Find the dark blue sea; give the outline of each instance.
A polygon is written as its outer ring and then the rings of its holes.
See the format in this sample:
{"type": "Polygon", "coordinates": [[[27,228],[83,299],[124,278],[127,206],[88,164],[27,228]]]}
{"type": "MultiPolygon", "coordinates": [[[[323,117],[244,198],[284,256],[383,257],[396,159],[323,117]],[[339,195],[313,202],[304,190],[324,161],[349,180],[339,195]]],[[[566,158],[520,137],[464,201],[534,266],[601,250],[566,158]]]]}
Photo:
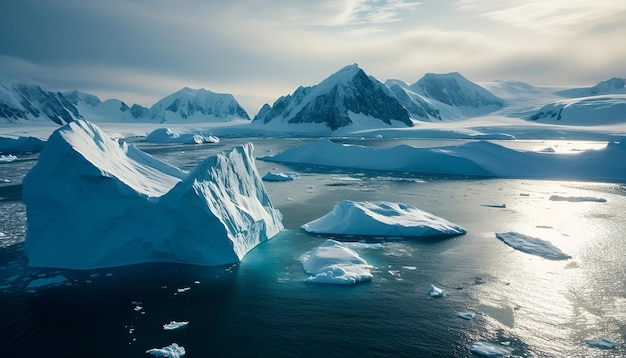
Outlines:
{"type": "MultiPolygon", "coordinates": [[[[240,264],[218,268],[175,264],[147,264],[86,271],[29,268],[22,250],[27,225],[25,209],[20,197],[20,180],[37,161],[36,153],[9,163],[0,163],[0,357],[148,357],[146,350],[176,343],[185,348],[186,357],[472,357],[471,344],[479,340],[512,348],[514,357],[617,357],[626,356],[626,190],[623,184],[535,180],[487,179],[418,176],[407,173],[362,172],[306,166],[290,167],[257,160],[258,172],[298,171],[301,177],[291,182],[264,183],[275,206],[283,212],[285,231],[251,251],[240,264]],[[308,284],[299,257],[327,239],[303,233],[300,226],[329,212],[340,200],[390,200],[409,204],[465,227],[468,234],[448,239],[395,241],[354,249],[373,266],[373,281],[352,286],[308,284]],[[495,232],[515,231],[547,240],[573,258],[561,262],[517,251],[496,238],[495,232]],[[604,337],[617,342],[616,349],[601,349],[588,344],[587,340],[604,337]],[[549,200],[551,195],[603,198],[606,202],[549,200]],[[427,294],[431,284],[446,290],[447,297],[433,299],[427,294]],[[168,331],[162,327],[171,321],[189,321],[186,327],[168,331]],[[457,312],[476,312],[471,321],[458,317],[457,312]],[[483,205],[492,203],[505,204],[505,209],[483,205]]],[[[305,139],[222,138],[219,145],[163,145],[136,141],[138,147],[183,169],[190,169],[211,154],[251,140],[260,158],[309,141],[305,139]]],[[[389,140],[351,141],[385,147],[394,143],[389,140]]],[[[517,148],[536,148],[546,144],[515,142],[517,148]]],[[[432,145],[428,142],[403,140],[403,144],[432,145]]],[[[573,147],[589,143],[568,142],[573,147]]]]}

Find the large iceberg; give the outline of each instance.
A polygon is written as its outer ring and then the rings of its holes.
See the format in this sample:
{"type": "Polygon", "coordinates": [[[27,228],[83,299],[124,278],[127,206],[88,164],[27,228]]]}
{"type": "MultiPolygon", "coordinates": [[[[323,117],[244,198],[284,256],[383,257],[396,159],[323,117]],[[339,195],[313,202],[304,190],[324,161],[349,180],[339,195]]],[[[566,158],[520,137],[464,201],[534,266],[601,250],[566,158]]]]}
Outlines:
{"type": "Polygon", "coordinates": [[[134,146],[112,140],[99,128],[91,123],[80,120],[68,124],[53,132],[40,155],[38,162],[23,180],[23,198],[27,211],[27,230],[25,252],[31,266],[77,269],[89,269],[149,262],[175,262],[213,266],[238,262],[256,245],[271,238],[283,229],[279,212],[274,209],[254,164],[252,144],[246,144],[208,158],[188,174],[141,151],[134,146]]]}
{"type": "Polygon", "coordinates": [[[332,211],[322,217],[303,225],[302,229],[310,233],[344,235],[390,237],[445,237],[466,234],[465,229],[444,219],[406,204],[386,202],[357,202],[345,200],[335,206],[332,211]]]}

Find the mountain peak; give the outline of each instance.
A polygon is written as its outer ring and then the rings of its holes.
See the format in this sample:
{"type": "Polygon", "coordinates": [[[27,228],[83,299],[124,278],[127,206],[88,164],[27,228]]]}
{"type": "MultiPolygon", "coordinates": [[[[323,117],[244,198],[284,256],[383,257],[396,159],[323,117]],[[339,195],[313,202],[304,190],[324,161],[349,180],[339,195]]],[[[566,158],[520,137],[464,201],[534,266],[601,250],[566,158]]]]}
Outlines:
{"type": "Polygon", "coordinates": [[[458,72],[452,72],[444,74],[427,73],[419,80],[409,87],[411,91],[424,95],[430,98],[451,106],[470,107],[479,108],[477,107],[495,106],[502,107],[503,101],[484,88],[473,82],[468,80],[458,72]]]}

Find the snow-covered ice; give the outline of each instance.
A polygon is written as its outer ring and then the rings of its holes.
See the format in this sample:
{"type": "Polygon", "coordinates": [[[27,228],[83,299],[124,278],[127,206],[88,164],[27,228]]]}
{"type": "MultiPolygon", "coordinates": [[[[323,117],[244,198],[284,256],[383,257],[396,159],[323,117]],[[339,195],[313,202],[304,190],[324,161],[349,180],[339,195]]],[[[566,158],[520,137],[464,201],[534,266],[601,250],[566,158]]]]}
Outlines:
{"type": "Polygon", "coordinates": [[[372,277],[370,270],[370,265],[354,251],[337,241],[328,238],[323,244],[304,255],[302,259],[303,268],[305,272],[311,275],[306,282],[340,284],[346,285],[366,281],[371,281],[372,277]]]}
{"type": "Polygon", "coordinates": [[[491,343],[487,342],[476,341],[471,344],[471,352],[485,357],[492,358],[501,358],[509,356],[513,352],[512,348],[498,344],[491,343]]]}
{"type": "Polygon", "coordinates": [[[316,165],[328,167],[427,174],[487,177],[549,179],[570,179],[608,181],[626,181],[626,162],[622,159],[626,153],[626,141],[609,143],[605,148],[574,153],[561,154],[514,150],[488,141],[476,141],[458,145],[429,148],[421,148],[404,145],[400,145],[389,148],[377,148],[337,143],[324,139],[286,150],[273,156],[266,156],[258,159],[272,162],[316,165]]]}
{"type": "Polygon", "coordinates": [[[588,345],[595,348],[604,349],[615,349],[617,345],[617,342],[608,338],[603,337],[599,337],[599,338],[590,339],[586,341],[588,345]]]}
{"type": "Polygon", "coordinates": [[[39,288],[47,286],[56,285],[66,282],[68,280],[65,276],[61,275],[56,275],[58,276],[39,278],[34,280],[29,283],[26,288],[29,289],[39,288]]]}
{"type": "Polygon", "coordinates": [[[444,219],[406,204],[386,202],[359,202],[344,200],[335,206],[331,212],[318,219],[302,225],[302,229],[310,233],[325,234],[394,237],[444,237],[465,234],[465,229],[444,219]]]}
{"type": "Polygon", "coordinates": [[[79,269],[90,269],[148,262],[175,262],[206,265],[219,265],[239,262],[253,247],[277,234],[283,228],[279,212],[274,209],[254,164],[252,143],[236,147],[230,151],[207,158],[188,174],[139,150],[134,146],[112,140],[98,127],[86,121],[74,121],[54,132],[50,137],[36,164],[23,180],[23,198],[27,211],[27,229],[25,252],[31,266],[79,269]]]}
{"type": "Polygon", "coordinates": [[[190,144],[219,143],[219,138],[210,134],[205,134],[201,131],[190,131],[192,130],[179,131],[169,128],[158,128],[153,131],[146,137],[146,141],[151,142],[173,143],[190,144]]]}
{"type": "Polygon", "coordinates": [[[170,323],[164,324],[163,325],[163,329],[166,330],[172,330],[181,328],[187,326],[189,322],[187,321],[171,321],[170,323]]]}
{"type": "Polygon", "coordinates": [[[430,297],[444,297],[445,295],[445,290],[442,289],[435,286],[431,284],[431,285],[428,292],[430,297]]]}
{"type": "Polygon", "coordinates": [[[184,347],[180,346],[176,343],[173,343],[168,346],[160,348],[153,348],[146,351],[146,353],[159,357],[172,358],[178,358],[183,357],[186,353],[184,347]]]}
{"type": "Polygon", "coordinates": [[[7,163],[12,162],[18,159],[15,155],[10,154],[6,155],[1,155],[0,153],[0,163],[7,163]]]}
{"type": "Polygon", "coordinates": [[[512,247],[520,251],[553,260],[566,260],[572,257],[564,253],[559,249],[547,241],[515,232],[506,232],[504,233],[496,233],[496,237],[512,247]]]}
{"type": "Polygon", "coordinates": [[[465,312],[459,312],[458,311],[457,316],[464,319],[469,320],[473,319],[476,313],[472,311],[467,311],[465,312]]]}
{"type": "Polygon", "coordinates": [[[294,172],[281,172],[279,173],[267,172],[262,178],[263,181],[273,182],[292,181],[295,179],[299,178],[299,174],[294,172]]]}
{"type": "Polygon", "coordinates": [[[579,202],[606,202],[607,200],[603,198],[595,197],[587,197],[573,196],[569,196],[551,195],[549,199],[549,200],[554,201],[558,201],[579,202]]]}

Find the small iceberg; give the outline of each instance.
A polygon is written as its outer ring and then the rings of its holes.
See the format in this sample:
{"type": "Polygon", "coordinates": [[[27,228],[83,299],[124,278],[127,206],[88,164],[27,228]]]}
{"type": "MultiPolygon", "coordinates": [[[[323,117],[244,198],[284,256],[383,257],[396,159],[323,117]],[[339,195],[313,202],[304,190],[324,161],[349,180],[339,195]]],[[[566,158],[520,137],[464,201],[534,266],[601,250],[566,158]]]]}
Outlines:
{"type": "Polygon", "coordinates": [[[510,356],[514,349],[498,344],[493,344],[493,343],[477,341],[472,343],[471,348],[471,352],[485,357],[492,358],[500,358],[510,356]]]}
{"type": "Polygon", "coordinates": [[[590,339],[585,342],[591,347],[608,350],[611,349],[615,349],[617,346],[617,342],[610,339],[603,337],[599,337],[601,338],[590,339]]]}
{"type": "Polygon", "coordinates": [[[181,322],[175,321],[171,321],[170,323],[164,324],[163,325],[163,329],[166,330],[173,330],[181,328],[187,326],[189,322],[187,321],[179,321],[181,322]]]}
{"type": "Polygon", "coordinates": [[[607,200],[603,198],[593,197],[586,197],[570,196],[566,196],[552,195],[548,200],[555,201],[580,202],[606,202],[607,200]]]}
{"type": "Polygon", "coordinates": [[[470,320],[474,318],[475,314],[476,313],[472,311],[469,311],[465,312],[459,312],[458,311],[457,316],[466,320],[470,320]]]}
{"type": "Polygon", "coordinates": [[[67,281],[67,277],[60,275],[56,275],[58,276],[43,278],[35,279],[28,284],[26,288],[29,289],[39,288],[54,285],[58,285],[67,281]]]}
{"type": "Polygon", "coordinates": [[[445,290],[442,289],[435,286],[431,284],[431,286],[428,292],[430,296],[435,298],[444,297],[445,295],[445,290]]]}
{"type": "Polygon", "coordinates": [[[285,172],[277,173],[267,172],[262,178],[263,181],[272,182],[277,182],[292,181],[295,179],[299,178],[299,174],[294,172],[285,172]]]}
{"type": "Polygon", "coordinates": [[[314,283],[324,283],[348,285],[360,282],[371,281],[372,277],[370,270],[371,266],[354,251],[337,241],[328,239],[321,245],[303,256],[302,262],[304,271],[311,275],[306,281],[314,283]]]}
{"type": "Polygon", "coordinates": [[[507,232],[503,233],[496,233],[496,237],[515,249],[527,253],[553,260],[566,260],[571,258],[571,256],[567,255],[547,241],[515,232],[507,232]]]}
{"type": "Polygon", "coordinates": [[[9,154],[7,155],[0,155],[0,163],[7,163],[12,162],[18,159],[17,158],[17,157],[13,155],[9,154]]]}
{"type": "Polygon", "coordinates": [[[465,229],[444,219],[406,204],[387,202],[359,202],[344,200],[335,206],[331,212],[322,217],[303,225],[302,229],[308,232],[317,234],[392,237],[447,237],[465,234],[465,229]]]}
{"type": "Polygon", "coordinates": [[[146,141],[150,142],[165,143],[194,144],[215,143],[219,143],[219,138],[212,135],[207,135],[201,132],[185,131],[179,132],[170,128],[158,128],[153,131],[146,137],[146,141]]]}
{"type": "Polygon", "coordinates": [[[506,204],[502,203],[503,204],[491,203],[485,203],[480,205],[486,207],[499,208],[506,208],[506,204]]]}
{"type": "Polygon", "coordinates": [[[159,357],[172,358],[178,358],[182,357],[186,354],[184,347],[180,346],[176,343],[172,343],[171,345],[161,348],[153,348],[146,351],[146,353],[159,357]]]}

